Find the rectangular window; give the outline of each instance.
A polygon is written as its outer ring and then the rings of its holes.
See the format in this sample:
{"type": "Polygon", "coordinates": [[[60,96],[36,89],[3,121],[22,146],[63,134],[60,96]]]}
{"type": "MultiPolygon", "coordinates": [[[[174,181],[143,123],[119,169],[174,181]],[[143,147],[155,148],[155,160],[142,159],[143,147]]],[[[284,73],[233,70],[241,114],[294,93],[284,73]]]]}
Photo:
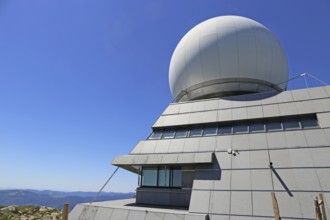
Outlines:
{"type": "Polygon", "coordinates": [[[301,119],[300,122],[303,129],[314,128],[319,128],[319,125],[316,119],[301,119]]]}
{"type": "Polygon", "coordinates": [[[187,132],[189,131],[185,130],[177,130],[175,136],[175,138],[185,138],[187,136],[187,132]]]}
{"type": "Polygon", "coordinates": [[[199,128],[194,128],[196,129],[191,129],[190,132],[190,137],[197,137],[202,136],[202,133],[203,129],[199,128]]]}
{"type": "Polygon", "coordinates": [[[159,168],[158,171],[158,186],[161,187],[169,187],[170,183],[170,170],[165,168],[159,168]]]}
{"type": "Polygon", "coordinates": [[[155,139],[161,139],[162,135],[162,131],[156,131],[152,132],[152,133],[149,137],[149,139],[152,139],[150,140],[155,139]]]}
{"type": "Polygon", "coordinates": [[[209,128],[204,128],[203,131],[203,136],[208,136],[217,135],[217,127],[207,127],[209,128]]]}
{"type": "Polygon", "coordinates": [[[157,186],[157,174],[158,172],[157,168],[143,168],[142,175],[142,185],[145,186],[157,186]]]}
{"type": "Polygon", "coordinates": [[[265,132],[265,125],[260,123],[261,124],[251,124],[249,127],[249,131],[252,133],[265,132]]]}
{"type": "Polygon", "coordinates": [[[182,187],[182,173],[181,169],[177,168],[174,168],[172,171],[172,187],[182,187]]]}
{"type": "Polygon", "coordinates": [[[174,138],[175,132],[176,131],[163,131],[163,139],[167,139],[174,138]]]}
{"type": "Polygon", "coordinates": [[[231,126],[229,127],[220,127],[218,131],[219,134],[221,135],[225,135],[232,134],[232,127],[231,126]]]}
{"type": "Polygon", "coordinates": [[[182,187],[182,173],[181,168],[170,168],[163,166],[161,167],[151,167],[153,168],[148,167],[144,167],[142,170],[142,181],[141,186],[152,187],[182,187]]]}
{"type": "Polygon", "coordinates": [[[278,122],[270,122],[266,124],[266,127],[267,131],[281,131],[283,130],[282,125],[282,123],[278,122]]]}
{"type": "Polygon", "coordinates": [[[234,131],[235,134],[248,133],[248,126],[246,125],[237,125],[233,127],[234,131]]]}
{"type": "Polygon", "coordinates": [[[285,121],[283,122],[283,126],[284,130],[295,130],[300,129],[300,125],[298,121],[294,120],[289,120],[291,121],[285,121]]]}

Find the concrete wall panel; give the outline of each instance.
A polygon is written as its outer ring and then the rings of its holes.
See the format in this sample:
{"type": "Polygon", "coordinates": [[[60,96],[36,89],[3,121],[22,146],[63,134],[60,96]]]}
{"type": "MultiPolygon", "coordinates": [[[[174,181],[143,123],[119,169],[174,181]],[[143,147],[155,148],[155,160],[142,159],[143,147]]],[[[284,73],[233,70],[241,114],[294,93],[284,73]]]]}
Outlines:
{"type": "Polygon", "coordinates": [[[219,110],[217,116],[218,117],[217,121],[228,121],[232,120],[232,109],[226,109],[222,110],[219,110]]]}
{"type": "Polygon", "coordinates": [[[308,146],[312,147],[323,146],[330,146],[329,142],[326,137],[324,133],[321,129],[316,129],[312,130],[304,130],[304,132],[308,145],[308,146]]]}
{"type": "Polygon", "coordinates": [[[277,117],[281,115],[280,112],[278,104],[275,104],[271,105],[264,105],[262,106],[263,110],[263,113],[264,117],[277,117]]]}
{"type": "Polygon", "coordinates": [[[186,138],[181,138],[183,139],[172,139],[168,150],[169,153],[179,153],[183,152],[184,145],[186,140],[186,138]]]}
{"type": "Polygon", "coordinates": [[[273,210],[271,193],[269,192],[254,192],[252,193],[253,203],[253,215],[262,216],[269,216],[273,218],[273,210]]]}
{"type": "Polygon", "coordinates": [[[263,111],[262,106],[254,106],[252,107],[247,107],[247,113],[248,119],[257,118],[262,118],[263,116],[263,111]]]}
{"type": "Polygon", "coordinates": [[[159,140],[158,139],[157,144],[154,150],[154,153],[166,153],[168,152],[171,141],[170,139],[161,139],[163,140],[159,140]]]}
{"type": "Polygon", "coordinates": [[[285,134],[286,139],[288,148],[289,147],[304,147],[308,146],[307,143],[305,136],[303,131],[297,130],[299,131],[286,131],[285,134]]]}
{"type": "Polygon", "coordinates": [[[226,151],[230,148],[232,148],[232,137],[234,136],[230,135],[226,135],[224,136],[220,136],[216,137],[216,142],[215,151],[226,151]]]}
{"type": "Polygon", "coordinates": [[[325,87],[315,87],[313,88],[309,88],[308,91],[309,94],[312,99],[325,98],[330,96],[328,95],[326,90],[325,87]]]}
{"type": "MultiPolygon", "coordinates": [[[[242,192],[232,191],[231,196],[231,214],[240,215],[252,215],[252,199],[251,192],[242,192]]],[[[241,219],[240,217],[239,219],[241,219]]]]}
{"type": "Polygon", "coordinates": [[[250,134],[248,135],[249,143],[249,148],[252,149],[267,149],[267,142],[266,133],[256,133],[254,134],[250,134]]]}
{"type": "Polygon", "coordinates": [[[272,189],[272,182],[271,175],[271,171],[270,169],[268,170],[251,170],[251,186],[252,190],[257,190],[255,191],[263,190],[267,190],[271,191],[272,189]]]}
{"type": "Polygon", "coordinates": [[[213,152],[215,150],[216,140],[217,139],[216,136],[211,136],[213,137],[204,137],[200,139],[199,150],[199,152],[204,152],[209,151],[213,152]]]}
{"type": "Polygon", "coordinates": [[[302,89],[298,90],[292,90],[291,93],[295,102],[296,101],[306,100],[310,98],[308,91],[305,89],[302,89]]]}
{"type": "MultiPolygon", "coordinates": [[[[318,113],[317,116],[319,124],[322,128],[330,128],[330,112],[325,112],[327,113],[318,113]]],[[[329,108],[330,110],[330,105],[329,108]]]]}
{"type": "Polygon", "coordinates": [[[186,139],[186,140],[184,144],[184,152],[198,152],[200,140],[200,138],[190,138],[186,139]]]}
{"type": "Polygon", "coordinates": [[[211,213],[224,214],[229,214],[230,198],[230,192],[214,191],[213,190],[211,197],[211,213]]]}

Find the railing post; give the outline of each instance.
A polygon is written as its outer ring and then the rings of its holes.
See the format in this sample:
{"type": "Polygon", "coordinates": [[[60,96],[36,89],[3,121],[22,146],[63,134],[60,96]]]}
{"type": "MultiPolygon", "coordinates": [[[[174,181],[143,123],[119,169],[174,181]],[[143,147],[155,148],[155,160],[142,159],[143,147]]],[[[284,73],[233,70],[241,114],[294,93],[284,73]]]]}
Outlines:
{"type": "Polygon", "coordinates": [[[63,213],[62,220],[68,220],[69,206],[70,205],[66,203],[64,204],[63,213]]]}

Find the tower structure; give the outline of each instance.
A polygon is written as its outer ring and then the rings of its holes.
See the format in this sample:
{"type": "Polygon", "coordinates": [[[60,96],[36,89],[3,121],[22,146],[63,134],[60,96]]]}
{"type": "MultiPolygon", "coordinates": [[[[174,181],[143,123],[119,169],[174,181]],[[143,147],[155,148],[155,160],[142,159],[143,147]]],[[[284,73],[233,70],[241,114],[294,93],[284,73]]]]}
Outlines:
{"type": "MultiPolygon", "coordinates": [[[[250,19],[237,16],[223,16],[208,20],[196,26],[183,37],[174,51],[170,64],[169,79],[172,95],[176,102],[170,104],[165,110],[152,127],[152,132],[148,138],[139,142],[128,155],[118,156],[113,160],[113,164],[137,174],[139,179],[136,195],[136,199],[116,202],[102,202],[89,205],[77,205],[70,215],[70,219],[170,219],[209,219],[213,220],[230,219],[274,219],[273,205],[271,193],[276,193],[281,219],[313,219],[315,215],[314,208],[314,200],[318,193],[324,193],[325,201],[330,201],[330,87],[324,87],[287,91],[288,69],[286,56],[276,37],[264,26],[250,19]]],[[[326,210],[330,213],[330,204],[325,203],[326,210]]]]}

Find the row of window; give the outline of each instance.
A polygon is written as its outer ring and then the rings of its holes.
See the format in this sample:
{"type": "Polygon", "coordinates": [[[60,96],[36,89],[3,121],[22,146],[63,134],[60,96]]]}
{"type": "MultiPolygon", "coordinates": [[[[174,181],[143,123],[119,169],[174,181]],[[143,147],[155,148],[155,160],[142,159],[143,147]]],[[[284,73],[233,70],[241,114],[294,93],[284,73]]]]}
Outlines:
{"type": "Polygon", "coordinates": [[[304,129],[319,128],[318,120],[314,117],[309,117],[307,118],[283,119],[274,121],[258,122],[245,123],[225,126],[221,125],[212,125],[201,127],[193,127],[189,129],[177,129],[167,130],[153,131],[151,135],[147,138],[151,140],[160,139],[182,138],[193,137],[210,136],[219,135],[223,135],[242,134],[249,133],[268,132],[288,130],[297,130],[304,129]]]}
{"type": "Polygon", "coordinates": [[[178,188],[182,187],[182,173],[180,168],[157,167],[156,167],[143,167],[142,171],[141,180],[141,186],[150,187],[159,187],[178,188]]]}

